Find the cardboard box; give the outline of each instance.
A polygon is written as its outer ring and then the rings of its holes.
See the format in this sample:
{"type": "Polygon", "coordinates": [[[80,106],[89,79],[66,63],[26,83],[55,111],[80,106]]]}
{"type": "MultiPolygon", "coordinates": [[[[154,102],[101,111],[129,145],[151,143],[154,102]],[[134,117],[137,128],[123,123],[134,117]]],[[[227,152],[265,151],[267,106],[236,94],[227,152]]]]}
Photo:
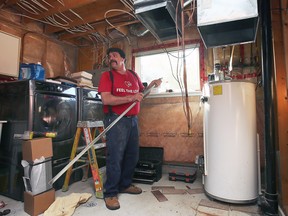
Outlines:
{"type": "Polygon", "coordinates": [[[34,138],[36,139],[28,140],[24,141],[22,147],[22,152],[23,160],[29,161],[30,162],[34,162],[35,159],[38,159],[42,157],[42,156],[45,158],[49,158],[53,156],[52,139],[50,138],[34,138]]]}
{"type": "Polygon", "coordinates": [[[28,192],[24,192],[24,211],[29,214],[29,215],[34,216],[41,214],[48,209],[51,204],[55,201],[55,190],[53,189],[50,190],[37,195],[32,195],[32,194],[28,192]]]}

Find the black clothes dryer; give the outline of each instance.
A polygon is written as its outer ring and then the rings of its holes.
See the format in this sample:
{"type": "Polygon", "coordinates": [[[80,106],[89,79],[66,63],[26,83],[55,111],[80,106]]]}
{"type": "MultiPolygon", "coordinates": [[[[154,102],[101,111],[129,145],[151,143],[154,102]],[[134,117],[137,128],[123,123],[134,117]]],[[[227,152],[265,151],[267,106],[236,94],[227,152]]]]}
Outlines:
{"type": "Polygon", "coordinates": [[[80,87],[82,88],[77,88],[78,102],[78,121],[104,121],[103,105],[102,102],[101,97],[98,93],[97,89],[95,89],[80,87]]]}
{"type": "MultiPolygon", "coordinates": [[[[80,88],[77,88],[78,106],[78,121],[104,121],[103,103],[102,102],[100,94],[98,94],[97,88],[78,87],[80,88]]],[[[96,151],[96,155],[99,168],[100,167],[102,167],[106,165],[106,150],[107,149],[103,148],[101,149],[97,149],[96,151]]],[[[85,140],[83,135],[82,133],[81,139],[79,143],[80,149],[82,149],[85,144],[85,140]]],[[[98,142],[99,143],[103,142],[101,138],[98,142]]],[[[100,133],[98,133],[94,136],[96,136],[100,133]]]]}

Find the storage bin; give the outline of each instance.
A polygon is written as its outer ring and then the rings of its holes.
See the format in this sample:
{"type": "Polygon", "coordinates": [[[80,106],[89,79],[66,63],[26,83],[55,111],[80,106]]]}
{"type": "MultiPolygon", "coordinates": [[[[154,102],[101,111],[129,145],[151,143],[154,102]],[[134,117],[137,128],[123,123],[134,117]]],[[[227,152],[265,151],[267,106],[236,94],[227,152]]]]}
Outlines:
{"type": "Polygon", "coordinates": [[[32,63],[28,64],[24,63],[21,63],[20,65],[19,78],[17,79],[21,80],[26,79],[40,80],[44,80],[45,78],[45,71],[41,64],[36,64],[32,63]]]}

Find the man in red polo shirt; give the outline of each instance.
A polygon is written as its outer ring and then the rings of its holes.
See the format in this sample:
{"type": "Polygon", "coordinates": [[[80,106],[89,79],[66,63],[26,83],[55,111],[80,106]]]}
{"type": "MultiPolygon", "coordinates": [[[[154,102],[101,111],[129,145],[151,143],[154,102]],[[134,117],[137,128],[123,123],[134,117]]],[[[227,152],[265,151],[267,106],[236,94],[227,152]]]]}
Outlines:
{"type": "MultiPolygon", "coordinates": [[[[107,149],[106,168],[106,173],[107,179],[104,185],[104,198],[107,209],[114,210],[119,209],[120,205],[118,199],[118,193],[140,194],[142,192],[141,188],[131,185],[135,167],[138,161],[139,151],[139,139],[138,120],[137,115],[140,110],[140,102],[144,96],[143,92],[145,89],[139,77],[135,72],[126,69],[125,64],[125,53],[120,48],[111,48],[107,50],[108,58],[111,70],[102,73],[99,84],[98,90],[101,95],[105,116],[104,125],[107,127],[132,104],[136,101],[135,106],[106,133],[106,145],[107,149]]],[[[149,88],[153,86],[158,87],[161,83],[161,79],[151,81],[148,87],[149,88]]]]}

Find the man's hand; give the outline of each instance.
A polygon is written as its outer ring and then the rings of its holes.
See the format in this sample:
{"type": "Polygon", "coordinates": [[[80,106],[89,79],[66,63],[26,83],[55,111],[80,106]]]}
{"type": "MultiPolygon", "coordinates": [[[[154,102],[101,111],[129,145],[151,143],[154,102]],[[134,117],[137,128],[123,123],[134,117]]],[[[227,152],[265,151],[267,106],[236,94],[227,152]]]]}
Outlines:
{"type": "Polygon", "coordinates": [[[153,80],[150,84],[150,85],[154,85],[154,87],[159,87],[160,86],[162,82],[162,78],[158,78],[160,79],[153,80]]]}
{"type": "Polygon", "coordinates": [[[143,100],[144,94],[140,92],[132,96],[132,101],[138,101],[139,102],[143,100]]]}

